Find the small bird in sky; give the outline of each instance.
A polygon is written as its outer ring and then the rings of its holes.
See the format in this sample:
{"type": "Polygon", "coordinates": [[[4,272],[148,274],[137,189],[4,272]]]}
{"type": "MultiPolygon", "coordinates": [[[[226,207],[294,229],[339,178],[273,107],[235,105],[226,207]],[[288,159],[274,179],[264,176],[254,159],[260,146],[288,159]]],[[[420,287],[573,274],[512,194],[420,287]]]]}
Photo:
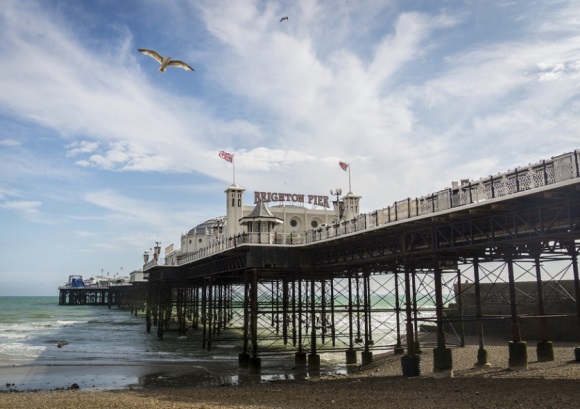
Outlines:
{"type": "Polygon", "coordinates": [[[189,71],[196,71],[192,67],[185,63],[179,60],[172,60],[172,57],[163,57],[154,50],[142,49],[138,49],[138,52],[151,57],[161,64],[159,71],[165,72],[166,67],[179,67],[189,71]]]}
{"type": "Polygon", "coordinates": [[[69,344],[68,342],[64,341],[60,341],[57,343],[57,347],[59,348],[63,348],[62,347],[69,344]]]}
{"type": "Polygon", "coordinates": [[[288,20],[289,19],[288,16],[285,16],[281,18],[280,21],[281,22],[285,20],[288,20]]]}

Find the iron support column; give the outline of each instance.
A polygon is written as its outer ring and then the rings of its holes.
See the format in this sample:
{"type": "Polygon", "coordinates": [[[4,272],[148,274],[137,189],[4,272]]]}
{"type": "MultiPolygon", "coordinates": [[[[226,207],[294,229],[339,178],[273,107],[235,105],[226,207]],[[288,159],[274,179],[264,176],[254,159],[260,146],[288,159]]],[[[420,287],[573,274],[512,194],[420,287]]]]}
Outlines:
{"type": "Polygon", "coordinates": [[[284,346],[288,344],[288,298],[289,294],[288,281],[289,280],[283,279],[282,283],[283,287],[282,304],[282,334],[284,346]]]}
{"type": "Polygon", "coordinates": [[[464,310],[463,297],[464,289],[462,285],[462,276],[461,271],[459,268],[457,271],[457,283],[458,285],[457,300],[459,315],[461,319],[460,324],[460,346],[463,347],[465,346],[465,331],[464,310]]]}
{"type": "Polygon", "coordinates": [[[349,334],[349,348],[346,352],[346,364],[356,364],[357,360],[356,350],[354,348],[353,310],[353,303],[352,296],[353,298],[352,286],[352,271],[349,271],[348,278],[348,306],[349,334]]]}
{"type": "Polygon", "coordinates": [[[444,378],[453,377],[453,368],[452,353],[450,348],[446,348],[443,307],[442,286],[442,272],[439,263],[439,259],[435,256],[434,261],[435,299],[436,303],[437,335],[437,348],[433,349],[434,362],[433,373],[435,378],[444,378]]]}
{"type": "Polygon", "coordinates": [[[547,318],[545,316],[545,311],[542,276],[540,258],[542,250],[542,246],[541,243],[529,243],[528,248],[529,253],[534,259],[534,264],[536,277],[538,309],[540,339],[537,344],[536,352],[538,361],[542,362],[554,360],[554,356],[553,345],[548,336],[547,318]]]}
{"type": "Polygon", "coordinates": [[[303,339],[302,332],[303,324],[305,324],[305,318],[304,320],[302,305],[303,305],[302,282],[302,278],[299,273],[297,284],[298,288],[298,351],[295,355],[295,365],[300,368],[306,367],[307,363],[307,359],[306,354],[303,349],[303,339]]]}
{"type": "MultiPolygon", "coordinates": [[[[569,254],[571,258],[571,262],[573,271],[575,294],[576,306],[577,317],[579,326],[580,329],[580,283],[578,263],[578,256],[579,252],[574,241],[569,241],[571,242],[563,243],[567,248],[569,254]]],[[[576,361],[580,361],[580,347],[576,346],[574,352],[576,361]]]]}
{"type": "Polygon", "coordinates": [[[488,361],[488,354],[484,345],[484,335],[482,315],[481,292],[479,266],[479,260],[476,255],[473,260],[474,278],[475,301],[479,347],[477,357],[477,361],[474,366],[477,367],[490,367],[491,365],[488,361]]]}
{"type": "Polygon", "coordinates": [[[202,291],[201,311],[202,333],[202,348],[206,348],[207,325],[207,289],[205,276],[202,281],[202,287],[201,291],[202,291]]]}
{"type": "Polygon", "coordinates": [[[395,303],[396,325],[396,344],[394,348],[394,354],[404,354],[404,349],[401,343],[401,330],[400,325],[401,327],[400,316],[401,310],[400,306],[399,283],[399,273],[396,267],[394,271],[395,289],[395,303]]]}
{"type": "Polygon", "coordinates": [[[311,278],[310,285],[310,303],[311,325],[311,346],[310,353],[308,356],[308,369],[316,371],[320,369],[320,357],[317,351],[316,323],[316,283],[314,278],[311,278]]]}
{"type": "Polygon", "coordinates": [[[369,348],[373,344],[371,332],[370,313],[370,275],[368,271],[365,271],[363,275],[363,299],[365,332],[364,339],[364,350],[361,354],[362,365],[367,365],[371,363],[373,359],[373,355],[369,348]]]}
{"type": "Polygon", "coordinates": [[[211,350],[212,338],[213,325],[214,311],[214,302],[215,297],[213,295],[214,288],[213,283],[213,278],[210,277],[208,280],[208,285],[207,292],[208,290],[207,312],[207,316],[208,316],[207,320],[208,324],[207,335],[207,346],[209,352],[211,350]]]}
{"type": "Polygon", "coordinates": [[[512,323],[512,341],[509,342],[509,369],[518,370],[527,369],[528,365],[527,344],[521,340],[521,333],[518,320],[516,291],[513,264],[513,253],[514,249],[510,248],[506,254],[509,280],[509,287],[512,323]]]}
{"type": "Polygon", "coordinates": [[[335,347],[336,345],[336,335],[335,322],[335,318],[334,287],[334,279],[331,279],[330,282],[331,288],[330,286],[331,293],[330,297],[331,297],[331,328],[332,346],[335,347]]]}
{"type": "Polygon", "coordinates": [[[416,277],[416,271],[414,271],[411,277],[412,283],[412,292],[413,298],[412,296],[413,319],[413,324],[415,348],[415,353],[422,353],[419,340],[418,333],[418,309],[417,300],[416,277]]]}
{"type": "Polygon", "coordinates": [[[249,336],[249,323],[250,307],[249,309],[250,301],[250,284],[247,269],[244,272],[244,289],[243,312],[243,348],[242,352],[238,355],[238,361],[239,367],[243,368],[247,368],[249,364],[249,360],[250,356],[248,352],[249,336]]]}
{"type": "Polygon", "coordinates": [[[415,354],[415,344],[413,330],[412,299],[411,301],[411,273],[412,268],[405,261],[405,279],[406,325],[407,351],[407,355],[404,355],[401,359],[402,371],[404,376],[409,377],[421,376],[421,357],[419,354],[415,354]]]}
{"type": "Polygon", "coordinates": [[[258,356],[258,311],[258,271],[254,269],[251,291],[251,317],[250,321],[251,325],[252,351],[251,356],[249,360],[249,367],[252,372],[259,373],[261,368],[261,360],[258,356]]]}

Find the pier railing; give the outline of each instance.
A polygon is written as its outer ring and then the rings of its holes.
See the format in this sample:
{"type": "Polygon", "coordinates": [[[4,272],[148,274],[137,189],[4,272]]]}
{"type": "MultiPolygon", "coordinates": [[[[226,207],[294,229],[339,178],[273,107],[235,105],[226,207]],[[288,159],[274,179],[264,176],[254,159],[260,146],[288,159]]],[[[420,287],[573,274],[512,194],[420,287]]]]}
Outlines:
{"type": "MultiPolygon", "coordinates": [[[[260,245],[303,245],[394,223],[467,205],[486,201],[540,188],[545,186],[580,178],[580,149],[568,153],[492,176],[482,178],[476,181],[464,180],[453,183],[452,187],[424,196],[413,199],[409,198],[394,202],[391,206],[360,215],[352,219],[344,220],[339,223],[298,233],[278,233],[272,232],[242,233],[232,237],[220,236],[211,242],[205,247],[194,252],[178,255],[176,265],[183,265],[238,246],[251,244],[260,245]]],[[[144,266],[144,271],[152,266],[148,265],[144,266]]]]}

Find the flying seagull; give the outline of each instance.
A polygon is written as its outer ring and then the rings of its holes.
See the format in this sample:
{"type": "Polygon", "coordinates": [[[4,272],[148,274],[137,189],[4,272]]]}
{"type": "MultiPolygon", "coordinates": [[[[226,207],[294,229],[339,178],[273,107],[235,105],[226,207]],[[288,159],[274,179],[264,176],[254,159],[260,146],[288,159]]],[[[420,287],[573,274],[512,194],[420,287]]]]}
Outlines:
{"type": "Polygon", "coordinates": [[[284,16],[286,17],[282,17],[280,20],[280,22],[285,21],[283,20],[288,20],[289,19],[288,16],[284,16]]]}
{"type": "Polygon", "coordinates": [[[166,67],[179,67],[189,71],[196,71],[192,67],[185,63],[181,61],[177,60],[172,60],[172,57],[163,57],[154,50],[142,49],[138,49],[138,52],[151,57],[161,64],[159,71],[165,72],[166,67]]]}
{"type": "Polygon", "coordinates": [[[57,347],[60,348],[62,348],[64,346],[70,344],[66,341],[60,341],[57,343],[57,347]]]}

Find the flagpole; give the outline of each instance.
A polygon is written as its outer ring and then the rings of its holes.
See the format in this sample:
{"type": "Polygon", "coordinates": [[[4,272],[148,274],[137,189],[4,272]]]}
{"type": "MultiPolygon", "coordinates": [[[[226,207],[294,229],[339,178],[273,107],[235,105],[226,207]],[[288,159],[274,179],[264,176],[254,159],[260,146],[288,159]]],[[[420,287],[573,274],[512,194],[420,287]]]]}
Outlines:
{"type": "Polygon", "coordinates": [[[353,193],[352,192],[351,185],[351,175],[350,168],[351,170],[351,166],[350,163],[348,167],[349,177],[349,192],[353,193]]]}
{"type": "Polygon", "coordinates": [[[233,185],[235,185],[235,156],[236,155],[232,154],[232,161],[233,177],[233,185]]]}

